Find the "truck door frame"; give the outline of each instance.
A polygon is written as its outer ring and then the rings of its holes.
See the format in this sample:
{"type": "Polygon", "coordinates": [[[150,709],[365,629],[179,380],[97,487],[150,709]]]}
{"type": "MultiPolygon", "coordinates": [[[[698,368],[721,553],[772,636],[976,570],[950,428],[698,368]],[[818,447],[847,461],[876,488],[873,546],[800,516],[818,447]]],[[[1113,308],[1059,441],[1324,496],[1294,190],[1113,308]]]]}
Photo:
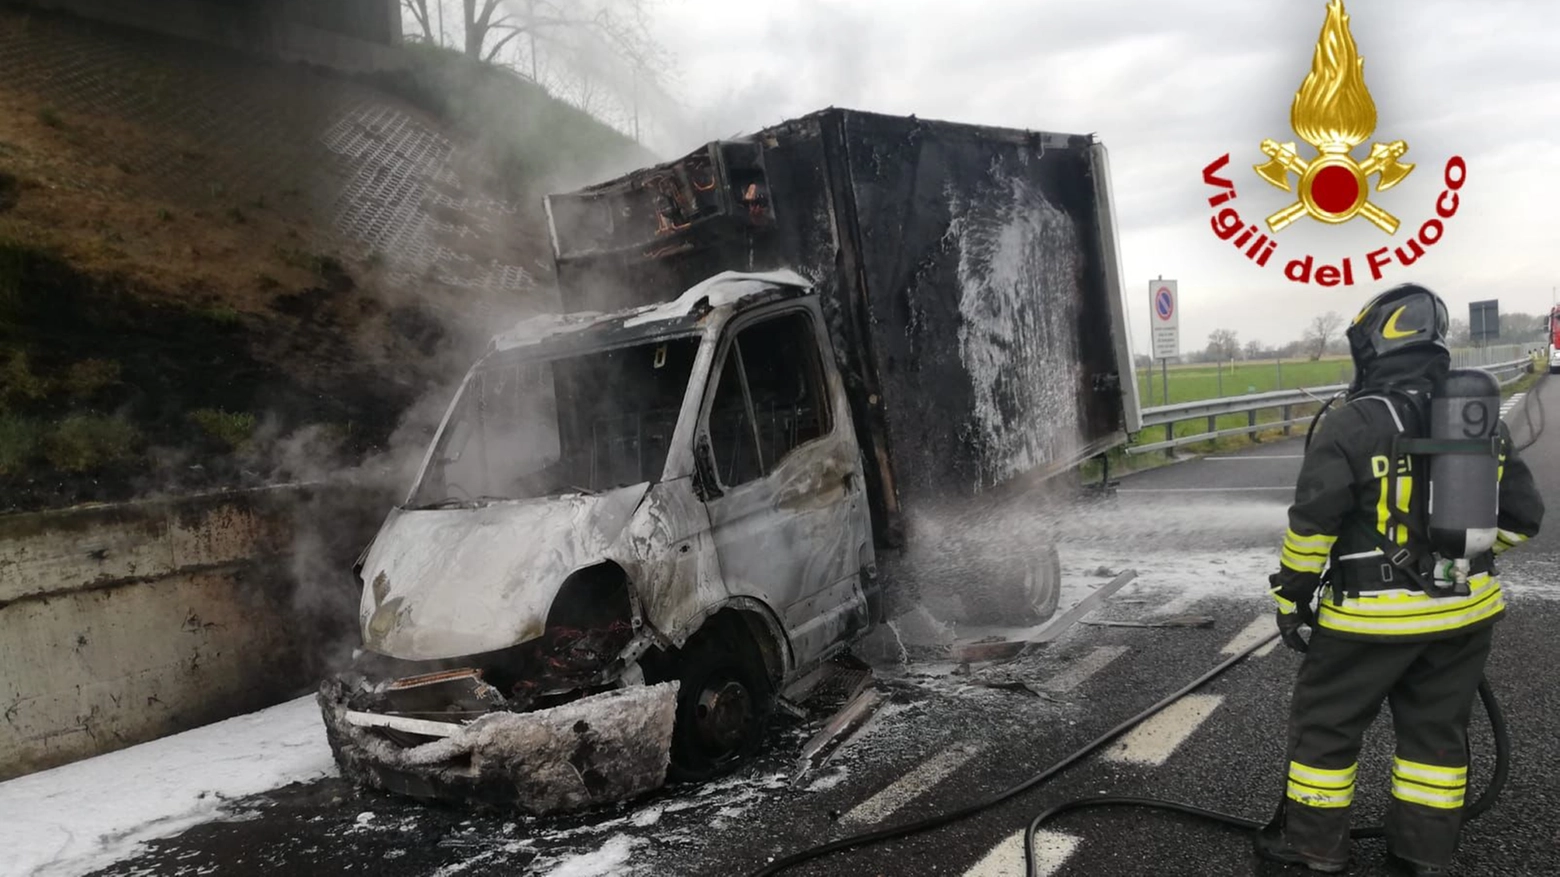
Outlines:
{"type": "Polygon", "coordinates": [[[703,480],[715,482],[704,498],[719,566],[728,594],[762,600],[777,616],[790,639],[797,669],[827,658],[848,643],[851,633],[870,625],[863,572],[873,563],[870,512],[866,498],[861,451],[821,310],[815,298],[774,303],[736,314],[722,327],[703,393],[695,429],[694,455],[703,480]],[[777,460],[765,460],[746,362],[740,354],[739,338],[748,328],[795,315],[803,316],[810,336],[819,405],[827,408],[829,431],[788,448],[777,460]],[[710,418],[734,352],[753,451],[759,455],[760,474],[738,485],[727,485],[719,473],[721,458],[713,439],[710,418]],[[796,549],[796,541],[810,541],[820,550],[796,549]]]}

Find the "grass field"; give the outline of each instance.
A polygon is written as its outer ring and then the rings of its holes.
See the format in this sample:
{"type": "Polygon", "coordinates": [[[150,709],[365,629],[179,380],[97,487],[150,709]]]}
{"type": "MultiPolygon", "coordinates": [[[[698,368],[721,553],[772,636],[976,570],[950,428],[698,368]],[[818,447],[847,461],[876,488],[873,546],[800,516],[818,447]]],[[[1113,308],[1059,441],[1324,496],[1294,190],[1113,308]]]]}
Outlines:
{"type": "Polygon", "coordinates": [[[1284,389],[1323,386],[1348,382],[1352,375],[1352,361],[1346,357],[1330,357],[1315,361],[1302,359],[1281,361],[1250,361],[1214,365],[1204,364],[1172,366],[1163,374],[1156,366],[1150,380],[1149,369],[1139,369],[1137,378],[1141,404],[1145,407],[1284,389]],[[1169,403],[1163,398],[1164,378],[1168,378],[1169,403]]]}

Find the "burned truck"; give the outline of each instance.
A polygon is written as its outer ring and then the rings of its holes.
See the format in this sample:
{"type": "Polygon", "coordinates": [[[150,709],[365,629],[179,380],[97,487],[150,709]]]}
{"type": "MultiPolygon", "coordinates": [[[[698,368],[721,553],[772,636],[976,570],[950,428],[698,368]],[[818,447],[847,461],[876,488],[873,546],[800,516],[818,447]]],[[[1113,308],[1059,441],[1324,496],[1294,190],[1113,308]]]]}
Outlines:
{"type": "Polygon", "coordinates": [[[987,522],[1047,480],[1123,442],[1139,427],[1105,147],[1088,136],[1009,130],[829,109],[588,188],[545,198],[563,313],[530,319],[497,335],[457,391],[413,486],[360,559],[362,646],[350,670],[323,682],[318,700],[342,772],[368,785],[414,795],[491,801],[538,812],[575,809],[725,772],[755,751],[777,701],[801,697],[819,669],[905,605],[936,576],[960,575],[971,614],[1037,622],[1055,611],[1060,576],[1055,548],[1038,542],[982,543],[987,522]]]}

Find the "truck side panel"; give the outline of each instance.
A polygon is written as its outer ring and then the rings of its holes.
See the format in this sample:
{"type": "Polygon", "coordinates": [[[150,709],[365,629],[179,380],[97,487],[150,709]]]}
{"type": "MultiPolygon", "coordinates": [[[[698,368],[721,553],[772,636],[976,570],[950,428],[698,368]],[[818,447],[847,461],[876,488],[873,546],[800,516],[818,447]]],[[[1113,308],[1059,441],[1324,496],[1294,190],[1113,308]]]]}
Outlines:
{"type": "Polygon", "coordinates": [[[1090,143],[1084,138],[1011,132],[855,113],[842,116],[841,141],[865,278],[870,346],[883,401],[901,502],[977,494],[1015,480],[1043,477],[1072,466],[1123,434],[1123,412],[1114,377],[1119,374],[1111,305],[1097,220],[1090,143]]]}

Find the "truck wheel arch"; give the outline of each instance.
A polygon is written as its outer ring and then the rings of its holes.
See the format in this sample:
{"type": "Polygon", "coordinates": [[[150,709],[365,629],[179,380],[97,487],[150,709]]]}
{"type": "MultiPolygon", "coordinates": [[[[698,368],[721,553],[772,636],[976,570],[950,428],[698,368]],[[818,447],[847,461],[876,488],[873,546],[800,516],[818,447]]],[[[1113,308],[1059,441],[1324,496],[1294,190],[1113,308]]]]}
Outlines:
{"type": "Polygon", "coordinates": [[[757,645],[771,679],[778,688],[794,667],[794,658],[791,645],[778,616],[765,602],[752,597],[734,596],[711,606],[707,611],[694,619],[670,638],[680,647],[708,625],[726,620],[748,633],[751,640],[757,645]]]}
{"type": "Polygon", "coordinates": [[[554,596],[546,617],[546,628],[558,625],[586,628],[618,620],[628,622],[637,630],[642,624],[639,600],[627,571],[615,562],[609,560],[578,568],[568,575],[554,596]]]}

